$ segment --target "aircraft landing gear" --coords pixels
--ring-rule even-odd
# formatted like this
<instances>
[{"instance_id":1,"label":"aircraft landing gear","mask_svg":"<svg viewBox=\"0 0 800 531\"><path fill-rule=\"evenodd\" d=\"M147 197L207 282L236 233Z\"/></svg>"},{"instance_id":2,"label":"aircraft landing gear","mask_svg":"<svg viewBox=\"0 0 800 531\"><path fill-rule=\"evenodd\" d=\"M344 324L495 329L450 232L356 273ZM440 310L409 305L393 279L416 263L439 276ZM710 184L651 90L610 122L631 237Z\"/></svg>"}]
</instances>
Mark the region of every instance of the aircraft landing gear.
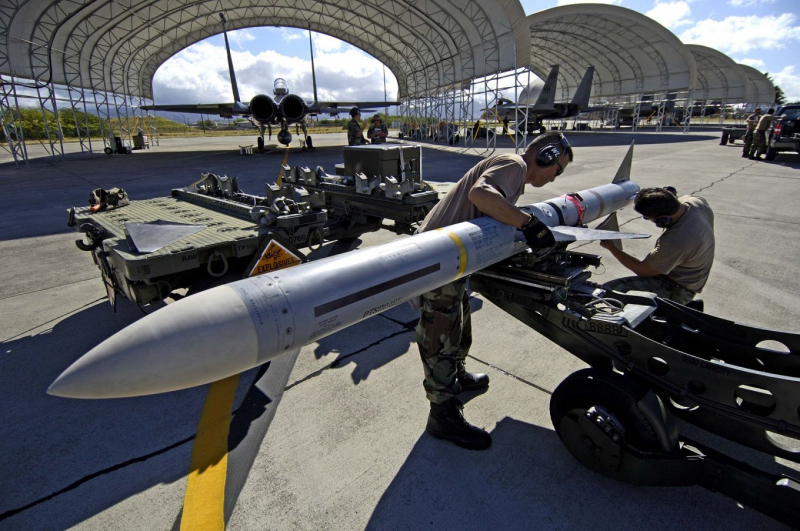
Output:
<instances>
[{"instance_id":1,"label":"aircraft landing gear","mask_svg":"<svg viewBox=\"0 0 800 531\"><path fill-rule=\"evenodd\" d=\"M265 145L263 136L259 136L257 139L257 146L259 151L263 151Z\"/></svg>"},{"instance_id":2,"label":"aircraft landing gear","mask_svg":"<svg viewBox=\"0 0 800 531\"><path fill-rule=\"evenodd\" d=\"M311 138L308 134L306 126L304 122L301 126L302 128L304 141L302 143L302 150L311 152L315 151Z\"/></svg>"}]
</instances>

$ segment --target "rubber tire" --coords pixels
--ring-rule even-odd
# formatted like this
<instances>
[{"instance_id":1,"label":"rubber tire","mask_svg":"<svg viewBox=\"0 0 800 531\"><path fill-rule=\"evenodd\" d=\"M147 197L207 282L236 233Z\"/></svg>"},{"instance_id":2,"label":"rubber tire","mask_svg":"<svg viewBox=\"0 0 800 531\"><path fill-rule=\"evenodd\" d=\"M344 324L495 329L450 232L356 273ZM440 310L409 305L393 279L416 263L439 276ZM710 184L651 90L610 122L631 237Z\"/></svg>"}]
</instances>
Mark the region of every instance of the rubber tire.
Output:
<instances>
[{"instance_id":1,"label":"rubber tire","mask_svg":"<svg viewBox=\"0 0 800 531\"><path fill-rule=\"evenodd\" d=\"M263 150L264 148L264 141L263 137L257 137L257 146L259 151Z\"/></svg>"},{"instance_id":2,"label":"rubber tire","mask_svg":"<svg viewBox=\"0 0 800 531\"><path fill-rule=\"evenodd\" d=\"M112 148L108 147L105 147L104 149L104 153L108 155L111 155L113 152Z\"/></svg>"},{"instance_id":3,"label":"rubber tire","mask_svg":"<svg viewBox=\"0 0 800 531\"><path fill-rule=\"evenodd\" d=\"M736 139L731 136L729 136L728 140L728 144L734 144L734 143Z\"/></svg>"},{"instance_id":4,"label":"rubber tire","mask_svg":"<svg viewBox=\"0 0 800 531\"><path fill-rule=\"evenodd\" d=\"M564 380L553 392L550 403L550 414L553 425L560 439L561 420L568 415L573 417L586 411L593 406L601 406L618 419L625 429L624 437L625 443L641 450L660 451L659 442L655 431L649 421L638 408L637 404L648 390L629 378L608 370L589 368L575 372Z\"/></svg>"},{"instance_id":5,"label":"rubber tire","mask_svg":"<svg viewBox=\"0 0 800 531\"><path fill-rule=\"evenodd\" d=\"M765 160L769 161L773 161L776 157L778 153L778 151L773 148L769 146L768 146L764 156Z\"/></svg>"},{"instance_id":6,"label":"rubber tire","mask_svg":"<svg viewBox=\"0 0 800 531\"><path fill-rule=\"evenodd\" d=\"M544 126L540 126L539 129L539 134L545 134L547 131L546 127Z\"/></svg>"},{"instance_id":7,"label":"rubber tire","mask_svg":"<svg viewBox=\"0 0 800 531\"><path fill-rule=\"evenodd\" d=\"M723 130L720 142L720 145L727 145L729 138L729 133L724 131Z\"/></svg>"}]
</instances>

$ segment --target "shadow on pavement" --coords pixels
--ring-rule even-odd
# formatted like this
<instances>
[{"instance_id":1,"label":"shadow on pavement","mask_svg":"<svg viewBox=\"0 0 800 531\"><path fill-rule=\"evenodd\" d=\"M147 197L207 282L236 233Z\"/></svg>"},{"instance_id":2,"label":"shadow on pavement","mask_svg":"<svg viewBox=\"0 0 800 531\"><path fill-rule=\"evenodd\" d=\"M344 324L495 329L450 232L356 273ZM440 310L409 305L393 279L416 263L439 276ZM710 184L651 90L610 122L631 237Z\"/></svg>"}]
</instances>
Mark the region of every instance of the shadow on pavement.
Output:
<instances>
[{"instance_id":1,"label":"shadow on pavement","mask_svg":"<svg viewBox=\"0 0 800 531\"><path fill-rule=\"evenodd\" d=\"M712 528L717 529L781 529L781 525L749 509L739 509L733 500L698 488L638 487L617 482L589 471L572 458L554 431L506 417L492 430L493 444L489 450L478 452L465 450L426 434L422 435L377 504L366 529L520 529L649 529L658 520L660 529Z\"/></svg>"},{"instance_id":2,"label":"shadow on pavement","mask_svg":"<svg viewBox=\"0 0 800 531\"><path fill-rule=\"evenodd\" d=\"M192 444L207 391L206 386L164 394L133 398L100 400L74 400L46 395L46 389L59 374L86 352L111 335L142 316L134 304L119 304L117 313L112 313L104 300L59 321L52 329L35 335L11 339L2 343L2 370L0 374L0 400L3 404L0 421L5 428L0 443L0 469L4 478L14 480L0 482L0 526L8 524L13 528L68 528L154 485L180 480L187 475ZM229 442L232 450L244 439L248 425L265 412L273 399L266 395L260 400L250 399L235 416ZM241 375L234 406L237 410L257 374L256 368ZM128 483L123 482L126 477L136 478Z\"/></svg>"},{"instance_id":3,"label":"shadow on pavement","mask_svg":"<svg viewBox=\"0 0 800 531\"><path fill-rule=\"evenodd\" d=\"M75 231L66 226L68 209L77 206L88 206L89 195L93 189L119 187L125 189L133 201L169 196L172 189L187 187L207 172L238 177L240 189L253 195L265 195L265 183L274 183L278 177L284 154L268 153L244 157L236 151L205 151L161 152L150 150L129 155L94 155L51 160L35 160L17 170L11 163L0 166L0 239L6 240ZM456 181L481 158L477 156L423 149L423 179L433 181ZM342 147L322 147L313 152L291 151L286 163L290 166L305 166L315 169L320 165L329 174L335 174L335 164L343 162Z\"/></svg>"}]
</instances>

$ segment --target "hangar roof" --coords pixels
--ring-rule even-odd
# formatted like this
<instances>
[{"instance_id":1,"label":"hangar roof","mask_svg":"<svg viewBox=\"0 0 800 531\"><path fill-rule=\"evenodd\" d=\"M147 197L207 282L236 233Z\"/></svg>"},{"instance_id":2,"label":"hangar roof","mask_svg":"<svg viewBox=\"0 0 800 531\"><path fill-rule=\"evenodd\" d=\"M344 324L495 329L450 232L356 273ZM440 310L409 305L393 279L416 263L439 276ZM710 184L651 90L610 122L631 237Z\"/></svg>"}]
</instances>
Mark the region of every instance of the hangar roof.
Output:
<instances>
[{"instance_id":1,"label":"hangar roof","mask_svg":"<svg viewBox=\"0 0 800 531\"><path fill-rule=\"evenodd\" d=\"M595 66L593 97L607 97L616 95L665 92L694 89L696 74L695 60L678 38L666 28L644 15L622 7L600 4L572 4L537 12L527 17L532 51L530 69L544 80L552 65L560 64L559 82L564 100L571 97L588 66Z\"/></svg>"},{"instance_id":2,"label":"hangar roof","mask_svg":"<svg viewBox=\"0 0 800 531\"><path fill-rule=\"evenodd\" d=\"M776 92L773 83L762 73L750 66L742 64L737 65L743 70L749 81L751 93L753 94L752 99L747 101L750 103L763 104L773 104L776 97Z\"/></svg>"},{"instance_id":3,"label":"hangar roof","mask_svg":"<svg viewBox=\"0 0 800 531\"><path fill-rule=\"evenodd\" d=\"M423 94L473 78L513 69L530 63L530 41L523 10L518 0L67 0L11 0L0 3L0 74L133 96L152 98L152 78L160 65L183 48L222 31L218 13L225 11L229 29L263 26L280 26L306 28L338 38L370 53L390 69L398 81L400 98ZM371 38L377 25L381 39Z\"/></svg>"},{"instance_id":4,"label":"hangar roof","mask_svg":"<svg viewBox=\"0 0 800 531\"><path fill-rule=\"evenodd\" d=\"M753 102L754 95L746 74L730 57L714 49L698 45L686 45L694 57L697 65L697 85L695 95L695 100L720 100L728 103L747 102Z\"/></svg>"}]
</instances>

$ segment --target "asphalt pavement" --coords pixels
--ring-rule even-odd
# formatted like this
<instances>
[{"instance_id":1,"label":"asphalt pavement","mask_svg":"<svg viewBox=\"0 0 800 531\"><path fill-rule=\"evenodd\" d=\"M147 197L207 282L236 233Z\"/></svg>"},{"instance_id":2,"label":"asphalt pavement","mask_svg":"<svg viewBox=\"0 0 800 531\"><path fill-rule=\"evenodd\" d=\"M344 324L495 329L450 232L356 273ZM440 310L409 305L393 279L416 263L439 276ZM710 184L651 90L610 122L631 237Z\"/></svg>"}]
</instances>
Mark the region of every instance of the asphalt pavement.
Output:
<instances>
[{"instance_id":1,"label":"asphalt pavement","mask_svg":"<svg viewBox=\"0 0 800 531\"><path fill-rule=\"evenodd\" d=\"M417 313L405 304L302 348L293 367L288 360L240 376L228 444L224 515L206 529L225 522L228 529L594 529L781 529L785 526L722 495L697 487L635 487L589 472L569 455L551 426L548 405L552 391L568 375L586 365L478 295L472 297L474 341L467 368L491 375L489 391L466 398L465 417L492 432L493 444L488 451L471 453L424 433L428 409L414 335ZM276 150L269 154L240 155L240 137L162 139L159 146L127 155L81 155L36 158L18 167L5 155L0 158L0 427L0 529L178 529L182 523L193 448L208 386L156 396L96 401L56 398L45 394L49 384L82 354L144 314L123 298L113 313L91 256L74 246L78 234L66 226L68 207L86 205L93 188L123 187L133 200L164 196L210 172L238 176L242 190L256 195L277 178L280 164L325 168L330 174L341 160L344 135L320 135L314 152ZM576 158L563 175L542 189L528 188L518 204L528 204L610 182L631 142L635 141L632 178L642 187L672 185L682 194L706 197L715 212L716 261L702 297L708 314L756 326L800 333L800 257L796 200L800 193L800 154L787 154L770 163L740 158L741 144L719 146L719 132L635 133L622 131L571 133ZM427 144L423 152L423 178L443 192L488 151ZM800 467L680 424L682 432L760 468L800 476ZM594 242L579 250L602 255L605 263L591 278L600 283L628 273ZM658 230L628 207L619 213L622 230L657 235ZM365 235L353 244L363 247L401 237L385 230ZM640 258L653 246L652 239L625 241L626 250ZM271 396L258 390L266 381L284 391ZM511 151L509 140L500 138L498 151Z\"/></svg>"}]
</instances>

